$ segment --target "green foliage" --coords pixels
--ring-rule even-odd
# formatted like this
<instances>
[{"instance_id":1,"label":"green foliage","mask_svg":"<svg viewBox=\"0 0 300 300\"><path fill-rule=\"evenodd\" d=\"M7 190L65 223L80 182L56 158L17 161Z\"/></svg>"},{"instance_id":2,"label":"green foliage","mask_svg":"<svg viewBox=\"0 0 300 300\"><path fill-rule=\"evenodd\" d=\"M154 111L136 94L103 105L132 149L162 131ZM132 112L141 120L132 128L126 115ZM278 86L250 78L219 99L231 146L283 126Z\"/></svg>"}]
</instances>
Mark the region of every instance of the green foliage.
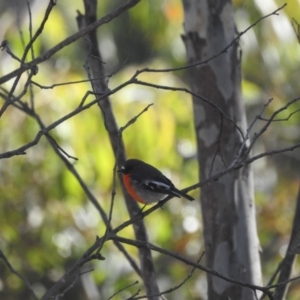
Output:
<instances>
[{"instance_id":1,"label":"green foliage","mask_svg":"<svg viewBox=\"0 0 300 300\"><path fill-rule=\"evenodd\" d=\"M105 228L99 215L88 199L78 182L51 148L44 136L36 146L26 151L26 155L17 156L0 161L0 247L15 268L28 278L33 285L40 283L45 290L51 287L94 241L96 235L103 235ZM198 181L198 168L195 157L195 141L191 97L183 92L168 91L139 85L129 85L110 98L118 125L123 126L150 103L155 104L123 133L123 138L128 156L142 159L160 168L181 189ZM182 31L183 15L180 1L156 1L143 1L128 13L99 29L100 45L108 72L117 68L127 60L124 67L110 79L108 88L112 89L130 78L138 68L170 68L185 63L185 52L180 37ZM291 1L285 11L262 22L242 38L241 45L244 52L243 61L243 89L250 120L258 113L269 98L274 97L274 102L266 109L266 117L270 116L277 108L300 94L298 81L300 49L290 27L288 37L276 31L276 24L295 18L300 21L299 10L296 6L296 1ZM268 158L254 164L257 196L258 226L262 248L267 250L262 256L263 270L267 281L282 256L289 237L298 184L295 175L299 176L299 149L296 153L280 155L280 161L276 158ZM77 157L78 161L70 160L105 211L109 211L111 197L114 159L110 143L99 108L95 105L63 123L50 132L56 141L68 154ZM197 259L203 251L201 227L195 220L201 220L199 202L191 203L176 198L145 220L150 242ZM133 271L124 257L112 243L106 243L102 253L106 260L93 263L92 281L98 286L102 297L106 299L120 289L136 281L140 282L121 293L116 299L125 299L142 287L141 281ZM89 82L57 86L48 90L33 86L35 109L46 126L76 109L86 92L91 89ZM86 79L87 75L83 67L85 60L83 40L65 48L39 67L39 72L34 81L47 86ZM41 36L34 44L35 56L40 55L77 30L75 19L77 9L82 10L82 1L58 1ZM40 129L35 120L11 106L0 121L0 153L15 149L33 140ZM260 152L290 145L299 140L299 115L295 114L288 122L279 122L273 125L254 150ZM165 290L181 282L190 271L190 267L162 255L153 253L159 281ZM0 260L0 299L29 299L29 294L23 282L10 272ZM21 58L24 49L22 45L13 6L0 13L5 26L4 33L14 54ZM242 30L262 15L262 9L257 3L235 1L237 15L238 29ZM195 274L179 291L171 294L170 299L202 299L204 288L198 289L206 276L197 270ZM158 85L180 87L185 87L182 71L165 73L145 73L139 79ZM118 183L112 222L114 227L127 220L128 215ZM0 77L19 67L17 63L2 51L0 59ZM40 4L32 8L34 31L43 19L44 7ZM25 41L29 41L27 13L24 6L20 22ZM103 15L115 5L114 1L100 1L99 6L99 16ZM73 294L83 288L78 283L63 299L81 299ZM299 102L279 116L285 118L299 107ZM299 287L292 285L290 300L297 299ZM125 237L134 238L132 228L127 228L120 233ZM138 261L137 249L127 246L128 252ZM16 90L16 95L22 92L25 76ZM22 100L30 105L30 95L28 91ZM6 90L10 89L12 82L2 85ZM199 192L195 191L190 194L198 199ZM46 291L40 288L40 296ZM300 271L297 263L295 270Z\"/></svg>"}]
</instances>

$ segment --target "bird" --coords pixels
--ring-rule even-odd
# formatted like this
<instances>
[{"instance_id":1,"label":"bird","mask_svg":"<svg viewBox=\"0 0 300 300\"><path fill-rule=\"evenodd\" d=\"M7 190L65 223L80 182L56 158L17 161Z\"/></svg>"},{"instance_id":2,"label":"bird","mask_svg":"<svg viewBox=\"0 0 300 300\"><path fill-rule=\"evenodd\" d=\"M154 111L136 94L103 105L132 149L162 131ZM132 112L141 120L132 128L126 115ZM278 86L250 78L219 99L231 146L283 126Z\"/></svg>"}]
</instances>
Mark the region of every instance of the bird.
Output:
<instances>
[{"instance_id":1,"label":"bird","mask_svg":"<svg viewBox=\"0 0 300 300\"><path fill-rule=\"evenodd\" d=\"M183 192L177 189L174 185L168 178L163 175L163 173L153 166L142 161L137 159L128 159L121 168L118 172L122 173L122 178L126 189L130 196L136 201L145 205L150 204L157 202L161 200L166 196L182 197L190 201L194 201L194 198Z\"/></svg>"}]
</instances>

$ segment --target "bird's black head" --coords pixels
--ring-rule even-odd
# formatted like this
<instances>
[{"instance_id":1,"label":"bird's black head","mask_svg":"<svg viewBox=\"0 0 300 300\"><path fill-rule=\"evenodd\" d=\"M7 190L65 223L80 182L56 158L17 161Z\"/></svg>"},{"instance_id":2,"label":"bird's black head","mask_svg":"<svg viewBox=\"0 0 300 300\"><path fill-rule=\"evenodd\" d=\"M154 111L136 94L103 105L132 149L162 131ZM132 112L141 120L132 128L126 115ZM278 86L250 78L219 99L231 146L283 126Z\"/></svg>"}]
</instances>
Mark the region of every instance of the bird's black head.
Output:
<instances>
[{"instance_id":1,"label":"bird's black head","mask_svg":"<svg viewBox=\"0 0 300 300\"><path fill-rule=\"evenodd\" d=\"M120 172L124 174L128 174L128 173L132 172L133 169L141 163L143 162L137 159L128 159L121 168L121 169L117 171Z\"/></svg>"}]
</instances>

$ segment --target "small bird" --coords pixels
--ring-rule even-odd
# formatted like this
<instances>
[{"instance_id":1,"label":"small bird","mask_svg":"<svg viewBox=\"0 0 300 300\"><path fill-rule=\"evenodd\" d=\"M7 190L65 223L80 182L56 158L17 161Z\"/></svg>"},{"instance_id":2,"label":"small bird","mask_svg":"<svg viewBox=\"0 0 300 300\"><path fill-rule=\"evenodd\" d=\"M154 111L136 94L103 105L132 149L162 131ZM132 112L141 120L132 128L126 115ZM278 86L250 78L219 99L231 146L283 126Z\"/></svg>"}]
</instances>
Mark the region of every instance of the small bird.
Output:
<instances>
[{"instance_id":1,"label":"small bird","mask_svg":"<svg viewBox=\"0 0 300 300\"><path fill-rule=\"evenodd\" d=\"M127 191L134 200L143 204L148 204L157 202L161 200L166 196L169 195L169 196L182 197L190 201L195 200L192 197L182 192L175 187L174 184L157 169L154 167L140 160L136 159L128 159L118 172L122 172L123 181Z\"/></svg>"}]
</instances>

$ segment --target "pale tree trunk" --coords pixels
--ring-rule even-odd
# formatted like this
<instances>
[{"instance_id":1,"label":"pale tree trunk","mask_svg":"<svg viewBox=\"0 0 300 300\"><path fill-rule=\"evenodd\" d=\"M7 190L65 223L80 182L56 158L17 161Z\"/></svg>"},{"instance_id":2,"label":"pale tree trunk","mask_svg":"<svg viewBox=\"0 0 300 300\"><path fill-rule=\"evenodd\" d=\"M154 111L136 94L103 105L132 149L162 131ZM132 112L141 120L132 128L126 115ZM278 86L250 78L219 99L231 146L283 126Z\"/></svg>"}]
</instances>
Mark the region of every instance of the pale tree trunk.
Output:
<instances>
[{"instance_id":1,"label":"pale tree trunk","mask_svg":"<svg viewBox=\"0 0 300 300\"><path fill-rule=\"evenodd\" d=\"M204 229L204 236L207 266L231 278L255 284L261 284L261 270L259 252L259 243L257 235L253 189L252 174L250 166L246 166L241 169L233 172L220 178L217 182L204 186L201 190L201 201ZM218 53L230 43L235 37L235 29L233 9L231 1L183 0L185 19L184 23L185 33L184 40L189 64L202 61ZM239 45L236 43L225 53L207 63L189 69L191 87L193 92L206 98L217 106L239 126L245 135L246 123L245 111L241 96L240 52ZM200 174L201 180L207 179L210 175L225 169L234 159L242 140L242 136L233 124L216 109L197 97L193 97L194 117L198 148L198 158L200 165ZM214 300L222 299L241 300L256 299L253 291L212 276L207 274L208 282L208 298Z\"/></svg>"}]
</instances>

